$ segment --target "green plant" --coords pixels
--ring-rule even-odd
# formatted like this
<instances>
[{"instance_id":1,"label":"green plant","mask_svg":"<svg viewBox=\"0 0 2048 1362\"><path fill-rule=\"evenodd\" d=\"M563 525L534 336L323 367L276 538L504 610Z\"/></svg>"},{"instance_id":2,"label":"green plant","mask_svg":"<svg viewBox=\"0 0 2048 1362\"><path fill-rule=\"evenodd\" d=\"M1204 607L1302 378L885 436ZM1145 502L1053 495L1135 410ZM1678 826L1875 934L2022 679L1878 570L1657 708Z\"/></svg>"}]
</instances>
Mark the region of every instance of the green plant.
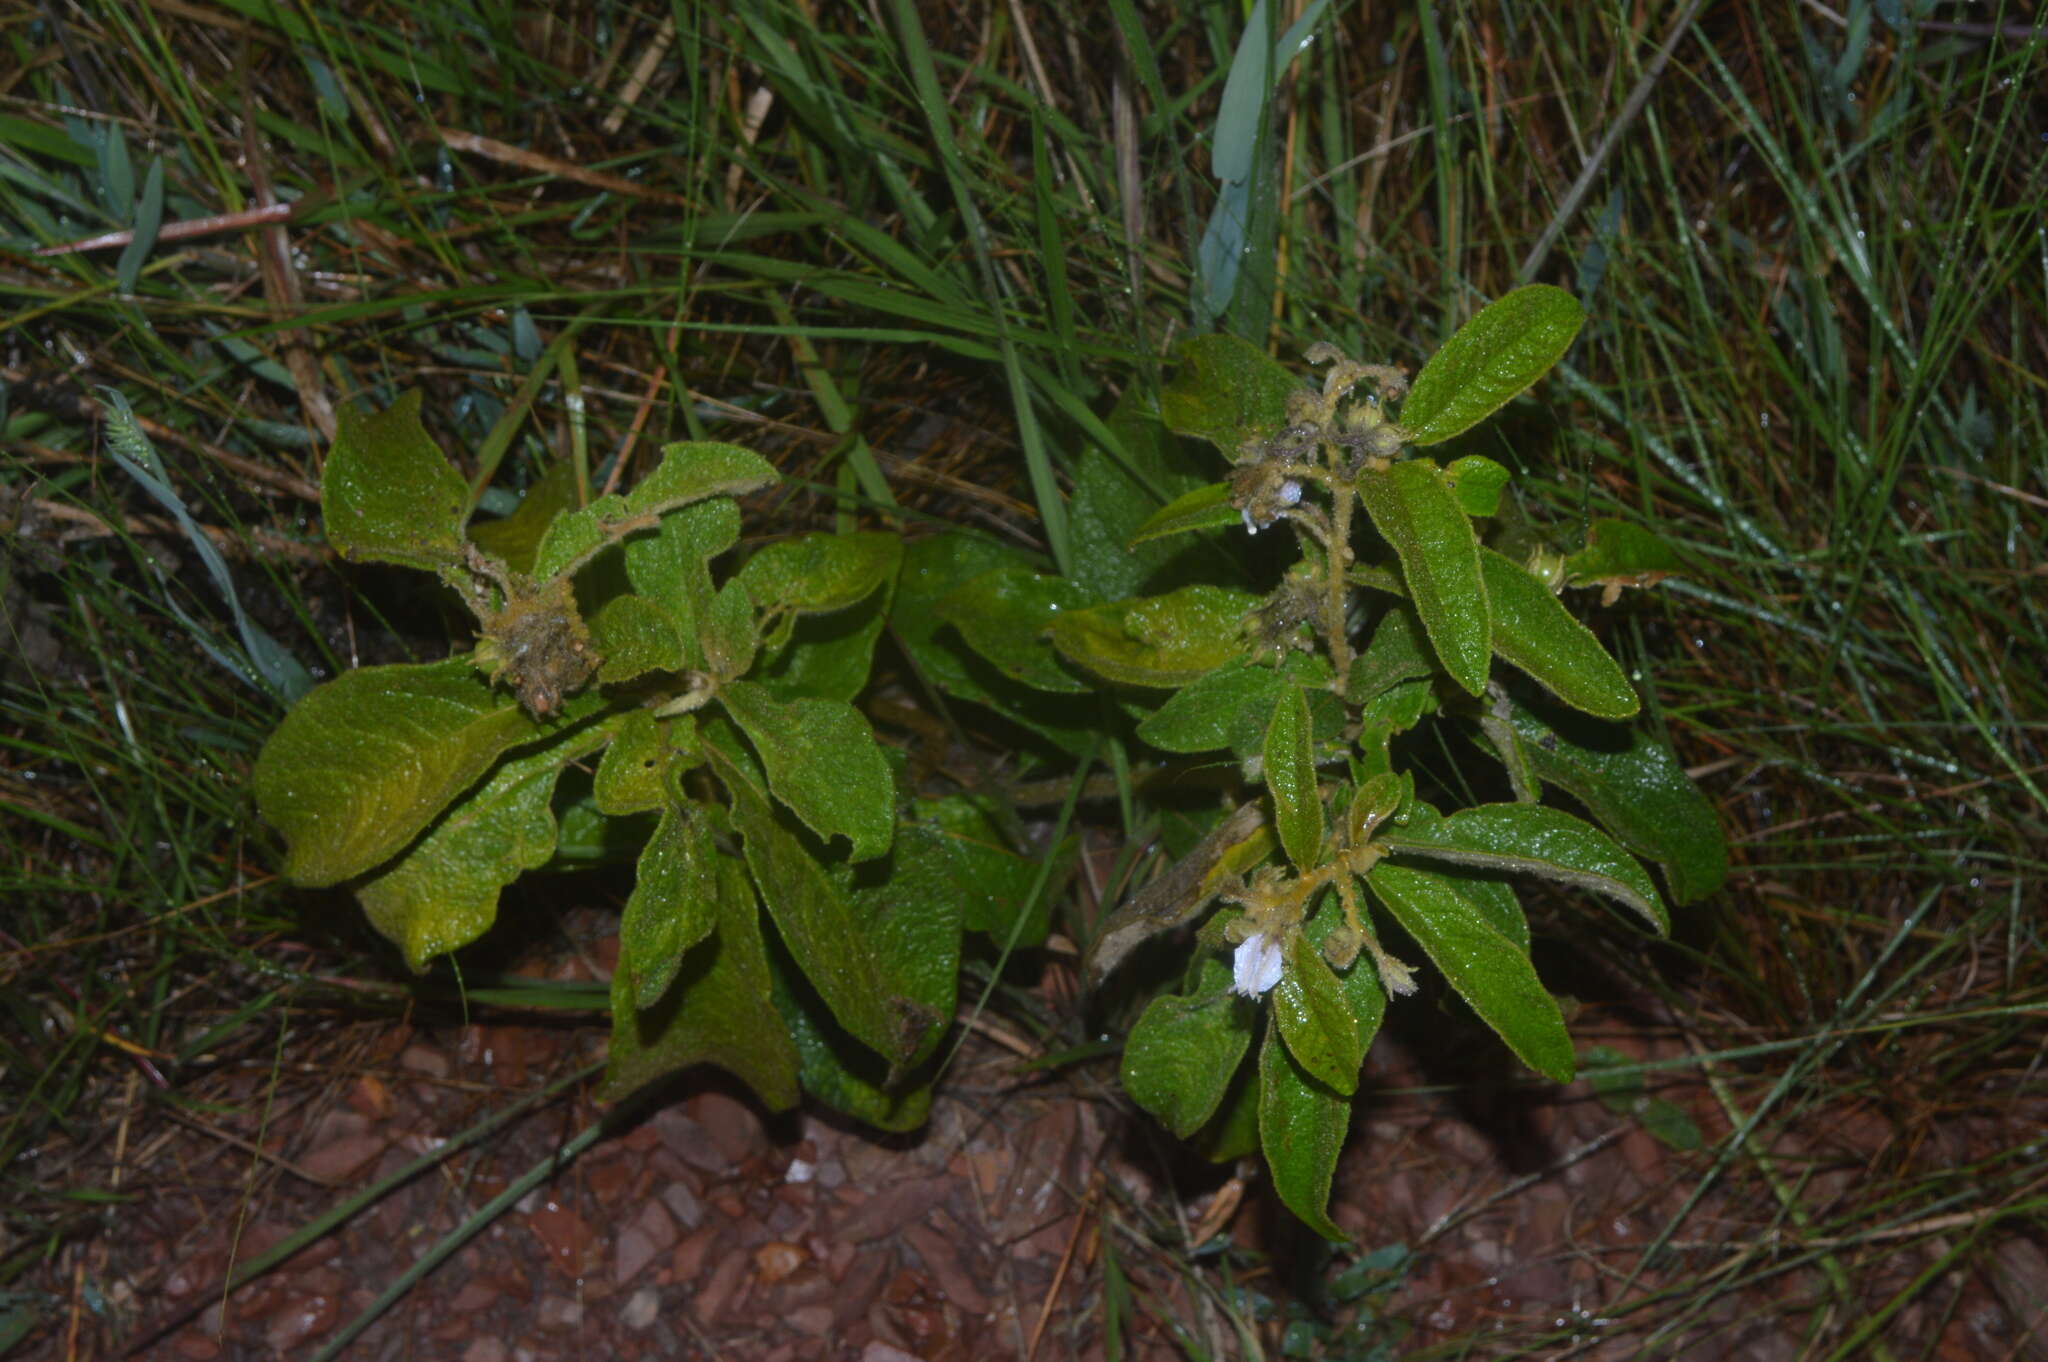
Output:
<instances>
[{"instance_id":1,"label":"green plant","mask_svg":"<svg viewBox=\"0 0 2048 1362\"><path fill-rule=\"evenodd\" d=\"M1125 566L1048 577L1023 555L964 535L814 534L766 545L718 581L711 564L738 542L738 497L775 479L765 461L729 444L677 443L631 492L578 505L568 477L543 478L512 517L466 529L470 489L420 428L416 398L342 426L322 482L327 534L342 554L436 572L477 616L478 641L466 658L353 671L306 696L266 746L254 773L260 807L287 838L286 875L305 885L351 882L371 919L418 968L490 927L502 887L558 856L560 823L621 823L641 850L621 929L608 1090L618 1095L698 1061L726 1067L777 1108L807 1091L873 1124L902 1129L923 1120L935 1050L953 1017L963 932L980 930L1007 948L1043 938L1045 873L1017 851L1007 810L979 796L922 797L855 707L885 624L928 685L1008 714L1056 755L1141 743L1169 756L1146 770L1149 797L1230 750L1229 797L1177 815L1187 857L1102 925L1088 962L1100 982L1143 940L1223 900L1198 932L1183 991L1154 999L1129 1034L1125 1085L1171 1129L1225 1155L1263 1146L1281 1196L1307 1223L1336 1237L1324 1203L1358 1074L1390 994L1413 991L1413 971L1383 946L1366 905L1375 900L1527 1064L1559 1080L1573 1067L1561 1014L1529 963L1529 930L1506 876L1535 874L1601 894L1668 930L1661 893L1625 846L1662 863L1675 896L1691 899L1719 882L1724 856L1712 815L1663 746L1620 729L1583 730L1556 703L1613 722L1638 711L1630 683L1549 585L1645 581L1671 567L1660 545L1615 531L1535 574L1481 544L1473 522L1494 515L1508 472L1492 460L1397 457L1459 435L1523 390L1564 352L1581 320L1570 296L1538 285L1503 297L1455 335L1408 389L1398 373L1311 348L1328 375L1316 394L1254 348L1220 335L1190 341L1154 416L1127 399L1112 419L1124 470L1077 476L1075 540L1122 555L1116 480L1154 469L1177 486L1168 431L1209 439L1236 463L1229 480L1190 490L1149 516L1131 537L1142 571L1186 579L1203 563L1158 556L1162 540L1294 526L1302 555L1270 591L1194 579L1154 597L1112 596ZM1433 712L1468 726L1505 771L1513 799L1443 812L1419 792L1398 739ZM1615 834L1536 800L1544 784L1567 790ZM1549 693L1541 699L1491 671L1496 655ZM1268 1013L1253 1082L1233 1082ZM586 791L563 772L601 752Z\"/></svg>"}]
</instances>

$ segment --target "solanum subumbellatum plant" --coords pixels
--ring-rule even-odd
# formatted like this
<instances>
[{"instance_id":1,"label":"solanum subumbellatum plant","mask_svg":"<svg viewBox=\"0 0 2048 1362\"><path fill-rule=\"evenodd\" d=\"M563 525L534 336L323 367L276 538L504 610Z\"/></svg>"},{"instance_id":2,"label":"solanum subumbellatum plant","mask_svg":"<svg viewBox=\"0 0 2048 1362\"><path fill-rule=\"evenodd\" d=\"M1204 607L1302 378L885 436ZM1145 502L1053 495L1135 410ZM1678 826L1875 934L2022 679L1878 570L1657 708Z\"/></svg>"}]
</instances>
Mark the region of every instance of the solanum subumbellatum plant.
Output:
<instances>
[{"instance_id":1,"label":"solanum subumbellatum plant","mask_svg":"<svg viewBox=\"0 0 2048 1362\"><path fill-rule=\"evenodd\" d=\"M1712 812L1663 745L1629 725L1640 704L1627 676L1557 597L1565 586L1647 584L1677 565L1659 541L1622 522L1598 522L1584 551L1514 562L1483 542L1510 475L1479 454L1440 463L1422 451L1465 432L1531 385L1571 343L1582 314L1561 290L1532 285L1477 313L1414 379L1313 346L1319 389L1253 347L1221 335L1187 341L1155 412L1128 395L1107 424L1124 449L1080 459L1072 512L1084 560L1065 578L1018 551L970 534L819 533L769 543L732 568L741 496L776 479L768 463L730 444L675 444L630 492L576 505L575 480L557 468L504 520L468 525L469 487L421 429L416 398L344 423L322 477L326 532L342 555L435 572L477 618L474 647L443 662L360 668L307 695L264 748L254 775L261 810L286 836L285 874L303 885L347 884L415 969L488 930L504 886L564 859L563 826L610 826L638 857L622 915L607 1091L616 1096L700 1061L727 1068L775 1108L808 1093L878 1126L902 1130L924 1119L937 1048L953 1017L965 935L979 932L1002 951L1045 939L1053 850L1033 858L1017 811L986 791L916 787L857 707L884 632L924 686L1002 714L1048 770L1110 745L1180 857L1094 930L1085 968L1101 985L1141 942L1179 927L1191 957L1178 985L1142 1007L1123 1051L1126 1088L1170 1129L1221 1158L1262 1149L1284 1202L1328 1235L1327 1193L1361 1067L1391 998L1413 992L1417 965L1385 944L1392 924L1530 1067L1561 1081L1573 1065L1560 1008L1538 979L1514 879L1533 875L1597 895L1665 932L1665 896L1636 856L1660 864L1670 896L1690 901L1719 883L1726 858ZM1418 783L1403 736L1426 722L1466 727L1510 797L1451 809ZM1242 565L1242 538L1286 529L1299 558L1260 588ZM1225 480L1193 486L1177 436L1212 443L1230 466ZM1594 822L1541 800L1547 786L1568 793Z\"/></svg>"}]
</instances>

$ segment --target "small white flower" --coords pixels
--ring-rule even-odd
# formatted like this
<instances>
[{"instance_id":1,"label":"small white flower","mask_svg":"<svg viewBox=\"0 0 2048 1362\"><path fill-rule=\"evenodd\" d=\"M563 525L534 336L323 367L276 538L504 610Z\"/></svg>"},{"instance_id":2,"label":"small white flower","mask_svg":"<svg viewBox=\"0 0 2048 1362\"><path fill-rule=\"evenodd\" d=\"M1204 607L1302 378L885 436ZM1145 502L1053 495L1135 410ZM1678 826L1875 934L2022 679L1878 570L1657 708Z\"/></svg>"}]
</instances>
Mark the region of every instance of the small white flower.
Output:
<instances>
[{"instance_id":1,"label":"small white flower","mask_svg":"<svg viewBox=\"0 0 2048 1362\"><path fill-rule=\"evenodd\" d=\"M1298 481L1291 479L1286 479L1280 484L1277 494L1277 499L1282 507L1291 507L1296 505L1300 502L1302 495L1302 487Z\"/></svg>"},{"instance_id":2,"label":"small white flower","mask_svg":"<svg viewBox=\"0 0 2048 1362\"><path fill-rule=\"evenodd\" d=\"M1279 943L1262 933L1254 933L1239 944L1234 954L1232 991L1245 997L1258 998L1279 982L1282 972L1282 951Z\"/></svg>"}]
</instances>

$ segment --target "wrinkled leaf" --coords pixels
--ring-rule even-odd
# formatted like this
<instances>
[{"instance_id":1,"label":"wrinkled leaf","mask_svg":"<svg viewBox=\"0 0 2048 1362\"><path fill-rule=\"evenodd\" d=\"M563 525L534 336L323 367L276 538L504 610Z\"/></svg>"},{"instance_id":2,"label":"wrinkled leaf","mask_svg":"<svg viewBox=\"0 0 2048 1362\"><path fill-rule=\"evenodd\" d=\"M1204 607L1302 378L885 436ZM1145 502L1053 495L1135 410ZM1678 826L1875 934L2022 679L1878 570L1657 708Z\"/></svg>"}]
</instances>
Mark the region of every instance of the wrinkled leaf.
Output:
<instances>
[{"instance_id":1,"label":"wrinkled leaf","mask_svg":"<svg viewBox=\"0 0 2048 1362\"><path fill-rule=\"evenodd\" d=\"M894 576L902 556L901 538L881 531L849 534L816 533L769 544L751 556L736 575L760 610L818 613L845 609L864 599Z\"/></svg>"},{"instance_id":2,"label":"wrinkled leaf","mask_svg":"<svg viewBox=\"0 0 2048 1362\"><path fill-rule=\"evenodd\" d=\"M1517 703L1510 712L1510 722L1525 759L1538 778L1570 793L1630 850L1663 865L1674 897L1683 904L1695 901L1719 888L1727 873L1727 848L1714 807L1686 775L1670 748L1636 729L1584 721L1566 713L1537 710Z\"/></svg>"},{"instance_id":3,"label":"wrinkled leaf","mask_svg":"<svg viewBox=\"0 0 2048 1362\"><path fill-rule=\"evenodd\" d=\"M1350 1100L1313 1078L1295 1059L1281 1039L1278 1027L1269 1026L1260 1051L1258 1113L1260 1141L1275 1189L1289 1209L1310 1228L1336 1242L1347 1238L1328 1216L1327 1205L1333 1174L1348 1128L1351 1111Z\"/></svg>"},{"instance_id":4,"label":"wrinkled leaf","mask_svg":"<svg viewBox=\"0 0 2048 1362\"><path fill-rule=\"evenodd\" d=\"M557 823L549 805L561 768L602 744L607 734L593 727L552 745L503 762L479 787L446 810L419 841L357 885L357 895L372 926L401 949L410 968L422 972L432 958L475 941L494 924L500 891L526 871L542 867L554 853Z\"/></svg>"},{"instance_id":5,"label":"wrinkled leaf","mask_svg":"<svg viewBox=\"0 0 2048 1362\"><path fill-rule=\"evenodd\" d=\"M1281 696L1271 715L1264 742L1264 777L1275 806L1275 827L1284 849L1298 870L1307 871L1319 866L1326 825L1313 759L1308 706L1303 691L1297 685Z\"/></svg>"},{"instance_id":6,"label":"wrinkled leaf","mask_svg":"<svg viewBox=\"0 0 2048 1362\"><path fill-rule=\"evenodd\" d=\"M999 826L988 797L958 794L917 801L917 813L944 848L955 894L961 906L963 929L983 932L996 942L1027 949L1043 943L1050 928L1050 911L1073 858L1074 842L1054 850L1058 859L1044 891L1031 898L1039 871L1038 861L1016 854Z\"/></svg>"},{"instance_id":7,"label":"wrinkled leaf","mask_svg":"<svg viewBox=\"0 0 2048 1362\"><path fill-rule=\"evenodd\" d=\"M1374 526L1396 551L1408 592L1436 654L1453 681L1475 697L1484 691L1493 646L1488 605L1480 566L1479 547L1470 522L1433 462L1414 458L1362 474L1357 487Z\"/></svg>"},{"instance_id":8,"label":"wrinkled leaf","mask_svg":"<svg viewBox=\"0 0 2048 1362\"><path fill-rule=\"evenodd\" d=\"M1307 688L1312 720L1312 735L1318 742L1334 737L1346 718L1327 688L1333 676L1327 662L1316 654L1290 652L1277 669L1246 659L1224 665L1175 692L1160 709L1142 721L1137 732L1143 740L1168 752L1195 753L1228 748L1249 757L1263 748L1266 727L1275 706L1289 687Z\"/></svg>"},{"instance_id":9,"label":"wrinkled leaf","mask_svg":"<svg viewBox=\"0 0 2048 1362\"><path fill-rule=\"evenodd\" d=\"M738 540L741 519L735 502L723 497L700 502L663 516L655 532L633 536L625 543L623 556L628 579L637 595L663 609L674 621L689 667L702 669L706 664L703 648L698 641L701 621L707 620L715 594L708 561L732 547Z\"/></svg>"},{"instance_id":10,"label":"wrinkled leaf","mask_svg":"<svg viewBox=\"0 0 2048 1362\"><path fill-rule=\"evenodd\" d=\"M1575 297L1553 286L1533 283L1507 293L1469 319L1423 367L1401 408L1400 421L1408 441L1421 446L1449 439L1478 423L1530 386L1564 355L1584 321L1584 313Z\"/></svg>"},{"instance_id":11,"label":"wrinkled leaf","mask_svg":"<svg viewBox=\"0 0 2048 1362\"><path fill-rule=\"evenodd\" d=\"M1321 1084L1347 1097L1355 1091L1364 1053L1359 1023L1338 979L1315 944L1304 934L1295 934L1286 947L1285 969L1272 994L1272 1011L1287 1048L1300 1067Z\"/></svg>"},{"instance_id":12,"label":"wrinkled leaf","mask_svg":"<svg viewBox=\"0 0 2048 1362\"><path fill-rule=\"evenodd\" d=\"M777 481L774 468L756 454L736 446L709 442L682 442L665 446L660 464L629 493L599 498L580 510L561 516L549 527L536 552L532 575L542 579L573 571L610 544L638 532L654 529L663 514L713 497L741 495Z\"/></svg>"},{"instance_id":13,"label":"wrinkled leaf","mask_svg":"<svg viewBox=\"0 0 2048 1362\"><path fill-rule=\"evenodd\" d=\"M600 1095L615 1102L651 1082L699 1063L711 1063L742 1079L769 1110L787 1110L799 1101L798 1054L781 1014L771 1001L772 983L756 905L745 867L731 857L720 857L715 863L716 924L711 934L686 953L672 985L652 1007L639 1008L627 970L617 971L612 984L613 1023L607 1072Z\"/></svg>"},{"instance_id":14,"label":"wrinkled leaf","mask_svg":"<svg viewBox=\"0 0 2048 1362\"><path fill-rule=\"evenodd\" d=\"M1268 440L1288 422L1287 397L1303 387L1292 373L1260 349L1234 336L1218 333L1194 337L1181 343L1173 355L1179 367L1172 381L1160 393L1160 414L1168 429L1209 440L1234 461L1248 442Z\"/></svg>"},{"instance_id":15,"label":"wrinkled leaf","mask_svg":"<svg viewBox=\"0 0 2048 1362\"><path fill-rule=\"evenodd\" d=\"M850 608L826 614L806 616L796 621L785 644L755 666L749 676L784 700L808 697L850 702L865 689L872 673L873 652L888 616L890 589L888 584Z\"/></svg>"},{"instance_id":16,"label":"wrinkled leaf","mask_svg":"<svg viewBox=\"0 0 2048 1362\"><path fill-rule=\"evenodd\" d=\"M288 842L283 875L302 886L326 886L375 867L412 841L454 799L477 782L505 751L543 731L511 698L495 693L463 658L436 663L360 668L314 689L291 711L263 747L252 774L258 808Z\"/></svg>"},{"instance_id":17,"label":"wrinkled leaf","mask_svg":"<svg viewBox=\"0 0 2048 1362\"><path fill-rule=\"evenodd\" d=\"M1252 594L1213 586L1192 586L1161 596L1109 603L1080 610L1062 611L1052 620L1053 642L1064 658L1122 684L1165 688L1184 685L1250 651L1244 635L1244 621L1259 602Z\"/></svg>"},{"instance_id":18,"label":"wrinkled leaf","mask_svg":"<svg viewBox=\"0 0 2048 1362\"><path fill-rule=\"evenodd\" d=\"M1434 873L1384 861L1373 867L1366 878L1371 889L1472 1007L1522 1061L1560 1083L1571 1080L1574 1056L1559 1008L1538 977L1527 953L1501 933L1471 902L1458 893L1454 882Z\"/></svg>"},{"instance_id":19,"label":"wrinkled leaf","mask_svg":"<svg viewBox=\"0 0 2048 1362\"><path fill-rule=\"evenodd\" d=\"M1604 719L1626 719L1639 712L1639 700L1620 667L1595 638L1538 579L1492 549L1481 549L1481 566L1493 623L1493 650L1567 703Z\"/></svg>"},{"instance_id":20,"label":"wrinkled leaf","mask_svg":"<svg viewBox=\"0 0 2048 1362\"><path fill-rule=\"evenodd\" d=\"M1188 543L1139 542L1135 536L1160 508L1205 481L1214 464L1211 454L1169 433L1143 396L1143 384L1127 386L1105 423L1122 445L1118 453L1091 441L1083 446L1073 466L1074 491L1069 503L1069 536L1073 578L1098 599L1114 599L1182 584L1186 577Z\"/></svg>"},{"instance_id":21,"label":"wrinkled leaf","mask_svg":"<svg viewBox=\"0 0 2048 1362\"><path fill-rule=\"evenodd\" d=\"M1573 586L1608 584L1649 587L1667 576L1683 572L1683 563L1668 543L1652 531L1618 518L1599 518L1588 527L1586 547L1565 559L1566 581Z\"/></svg>"},{"instance_id":22,"label":"wrinkled leaf","mask_svg":"<svg viewBox=\"0 0 2048 1362\"><path fill-rule=\"evenodd\" d=\"M1610 838L1574 815L1544 805L1502 802L1464 809L1432 822L1411 821L1409 826L1385 830L1381 840L1390 852L1437 859L1490 872L1531 874L1609 897L1646 919L1658 932L1668 934L1669 920L1654 885L1640 865Z\"/></svg>"},{"instance_id":23,"label":"wrinkled leaf","mask_svg":"<svg viewBox=\"0 0 2048 1362\"><path fill-rule=\"evenodd\" d=\"M726 680L744 675L752 666L761 642L755 614L749 594L739 582L729 582L715 593L704 616L699 639L707 668L715 677Z\"/></svg>"},{"instance_id":24,"label":"wrinkled leaf","mask_svg":"<svg viewBox=\"0 0 2048 1362\"><path fill-rule=\"evenodd\" d=\"M1178 497L1149 516L1134 533L1129 542L1133 548L1159 539L1206 529L1232 526L1240 523L1240 511L1233 505L1231 485L1225 482L1199 487Z\"/></svg>"},{"instance_id":25,"label":"wrinkled leaf","mask_svg":"<svg viewBox=\"0 0 2048 1362\"><path fill-rule=\"evenodd\" d=\"M777 817L760 776L743 756L714 740L705 749L732 798L731 813L760 893L783 943L840 1026L892 1066L903 1063L919 1050L933 1021L892 976L842 882L816 859L801 837Z\"/></svg>"},{"instance_id":26,"label":"wrinkled leaf","mask_svg":"<svg viewBox=\"0 0 2048 1362\"><path fill-rule=\"evenodd\" d=\"M708 821L691 805L667 808L638 860L635 885L623 912L619 930L619 972L626 977L636 1006L644 1010L660 1000L682 966L684 953L704 939L718 923L720 861Z\"/></svg>"},{"instance_id":27,"label":"wrinkled leaf","mask_svg":"<svg viewBox=\"0 0 2048 1362\"><path fill-rule=\"evenodd\" d=\"M1120 1072L1126 1092L1177 1137L1189 1138L1215 1115L1250 1045L1252 1010L1230 993L1231 969L1214 954L1202 957L1196 983L1183 994L1156 996L1127 1035Z\"/></svg>"},{"instance_id":28,"label":"wrinkled leaf","mask_svg":"<svg viewBox=\"0 0 2048 1362\"><path fill-rule=\"evenodd\" d=\"M530 485L512 513L497 519L474 522L467 529L471 541L518 573L530 573L538 546L547 529L559 515L575 509L577 489L575 466L566 458L553 463L544 474Z\"/></svg>"},{"instance_id":29,"label":"wrinkled leaf","mask_svg":"<svg viewBox=\"0 0 2048 1362\"><path fill-rule=\"evenodd\" d=\"M1443 468L1444 474L1460 505L1469 516L1491 517L1497 514L1501 494L1510 478L1509 471L1497 462L1480 455L1469 455L1454 460Z\"/></svg>"},{"instance_id":30,"label":"wrinkled leaf","mask_svg":"<svg viewBox=\"0 0 2048 1362\"><path fill-rule=\"evenodd\" d=\"M683 670L689 662L672 614L639 595L621 595L607 602L588 622L592 645L602 661L596 677L601 684L618 684L651 672Z\"/></svg>"},{"instance_id":31,"label":"wrinkled leaf","mask_svg":"<svg viewBox=\"0 0 2048 1362\"><path fill-rule=\"evenodd\" d=\"M937 616L952 625L975 652L1011 679L1041 690L1078 694L1092 690L1088 683L1064 668L1046 635L1056 620L1091 604L1094 598L1066 578L1039 575L1019 568L1002 568L977 576L948 594L936 607Z\"/></svg>"},{"instance_id":32,"label":"wrinkled leaf","mask_svg":"<svg viewBox=\"0 0 2048 1362\"><path fill-rule=\"evenodd\" d=\"M1354 660L1347 680L1346 699L1359 705L1404 682L1427 679L1437 671L1437 663L1425 632L1412 608L1403 602L1388 609L1380 619L1366 648Z\"/></svg>"},{"instance_id":33,"label":"wrinkled leaf","mask_svg":"<svg viewBox=\"0 0 2048 1362\"><path fill-rule=\"evenodd\" d=\"M890 769L865 718L850 703L806 697L783 702L758 683L733 680L720 689L719 701L747 736L761 760L771 793L823 840L845 835L852 845L852 860L861 861L882 855L888 849L895 822L894 784Z\"/></svg>"},{"instance_id":34,"label":"wrinkled leaf","mask_svg":"<svg viewBox=\"0 0 2048 1362\"><path fill-rule=\"evenodd\" d=\"M667 783L672 770L697 765L694 723L690 718L658 719L648 710L636 709L625 713L593 776L592 793L596 808L603 814L616 817L658 809L667 803Z\"/></svg>"},{"instance_id":35,"label":"wrinkled leaf","mask_svg":"<svg viewBox=\"0 0 2048 1362\"><path fill-rule=\"evenodd\" d=\"M419 418L421 395L417 390L404 394L387 410L365 418L346 404L337 409L338 430L322 476L322 514L328 540L344 558L384 562L437 571L461 561L462 529L468 505L468 486L424 430Z\"/></svg>"},{"instance_id":36,"label":"wrinkled leaf","mask_svg":"<svg viewBox=\"0 0 2048 1362\"><path fill-rule=\"evenodd\" d=\"M801 1083L806 1094L876 1129L894 1132L913 1131L927 1120L933 1095L929 1082L889 1084L888 1067L834 1023L822 1000L799 978L793 977L788 959L779 953L773 960L774 1001L797 1051Z\"/></svg>"}]
</instances>

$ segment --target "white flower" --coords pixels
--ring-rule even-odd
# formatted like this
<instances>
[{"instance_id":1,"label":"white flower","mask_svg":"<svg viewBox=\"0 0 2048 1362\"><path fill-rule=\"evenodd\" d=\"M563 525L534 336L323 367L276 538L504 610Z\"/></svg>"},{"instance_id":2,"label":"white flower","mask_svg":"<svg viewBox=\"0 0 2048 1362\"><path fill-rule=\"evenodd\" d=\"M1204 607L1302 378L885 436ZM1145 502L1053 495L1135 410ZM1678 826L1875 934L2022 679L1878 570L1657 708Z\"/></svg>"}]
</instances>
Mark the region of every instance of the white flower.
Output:
<instances>
[{"instance_id":1,"label":"white flower","mask_svg":"<svg viewBox=\"0 0 2048 1362\"><path fill-rule=\"evenodd\" d=\"M1282 970L1282 951L1279 943L1262 933L1254 933L1236 947L1233 963L1234 983L1231 991L1246 997L1257 998L1280 981Z\"/></svg>"}]
</instances>

